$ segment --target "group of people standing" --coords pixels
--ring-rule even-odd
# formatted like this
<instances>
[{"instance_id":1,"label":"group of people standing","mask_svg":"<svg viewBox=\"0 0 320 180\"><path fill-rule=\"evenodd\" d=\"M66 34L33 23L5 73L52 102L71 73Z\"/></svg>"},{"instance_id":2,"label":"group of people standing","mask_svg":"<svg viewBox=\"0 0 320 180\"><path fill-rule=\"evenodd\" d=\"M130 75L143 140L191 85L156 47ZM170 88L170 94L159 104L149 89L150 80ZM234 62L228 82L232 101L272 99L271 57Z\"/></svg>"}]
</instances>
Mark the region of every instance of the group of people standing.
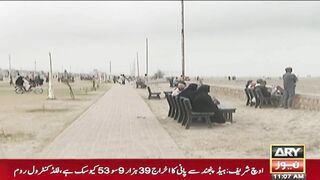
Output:
<instances>
[{"instance_id":1,"label":"group of people standing","mask_svg":"<svg viewBox=\"0 0 320 180\"><path fill-rule=\"evenodd\" d=\"M125 85L125 84L127 77L123 74L119 75L121 76L113 76L113 81L114 83L118 83L124 85Z\"/></svg>"},{"instance_id":2,"label":"group of people standing","mask_svg":"<svg viewBox=\"0 0 320 180\"><path fill-rule=\"evenodd\" d=\"M188 98L190 101L192 106L192 110L196 112L213 112L216 114L212 117L211 118L211 122L220 123L224 123L226 122L224 117L222 113L217 106L221 103L215 98L210 96L209 94L210 90L210 86L208 85L200 85L198 88L198 84L194 83L190 83L188 86L184 81L180 81L172 93L172 96L178 96Z\"/></svg>"}]
</instances>

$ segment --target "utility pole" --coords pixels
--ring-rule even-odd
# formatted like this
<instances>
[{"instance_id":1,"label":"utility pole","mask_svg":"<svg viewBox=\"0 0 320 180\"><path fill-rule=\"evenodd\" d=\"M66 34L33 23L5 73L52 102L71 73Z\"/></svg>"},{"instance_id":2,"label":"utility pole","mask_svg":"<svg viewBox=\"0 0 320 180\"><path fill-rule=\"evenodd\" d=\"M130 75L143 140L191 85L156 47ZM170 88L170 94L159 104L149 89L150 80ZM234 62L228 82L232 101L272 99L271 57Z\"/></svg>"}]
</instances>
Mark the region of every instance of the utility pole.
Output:
<instances>
[{"instance_id":1,"label":"utility pole","mask_svg":"<svg viewBox=\"0 0 320 180\"><path fill-rule=\"evenodd\" d=\"M109 81L111 77L111 61L109 61Z\"/></svg>"},{"instance_id":2,"label":"utility pole","mask_svg":"<svg viewBox=\"0 0 320 180\"><path fill-rule=\"evenodd\" d=\"M52 67L52 59L50 51L49 54L50 67L49 76L49 80L48 95L48 99L52 100L55 99L54 94L53 84L52 80L53 82Z\"/></svg>"},{"instance_id":3,"label":"utility pole","mask_svg":"<svg viewBox=\"0 0 320 180\"><path fill-rule=\"evenodd\" d=\"M136 76L136 66L135 57L133 60L133 76Z\"/></svg>"},{"instance_id":4,"label":"utility pole","mask_svg":"<svg viewBox=\"0 0 320 180\"><path fill-rule=\"evenodd\" d=\"M106 70L104 74L104 81L106 84L107 80L107 76L108 66L108 62L106 60Z\"/></svg>"},{"instance_id":5,"label":"utility pole","mask_svg":"<svg viewBox=\"0 0 320 180\"><path fill-rule=\"evenodd\" d=\"M148 73L148 38L146 38L146 76L150 75Z\"/></svg>"},{"instance_id":6,"label":"utility pole","mask_svg":"<svg viewBox=\"0 0 320 180\"><path fill-rule=\"evenodd\" d=\"M182 59L182 78L184 81L185 75L185 56L184 41L184 2L185 1L181 0L181 10L182 8L181 13L182 17L181 18L182 22L181 20L182 23L181 36L181 43Z\"/></svg>"},{"instance_id":7,"label":"utility pole","mask_svg":"<svg viewBox=\"0 0 320 180\"><path fill-rule=\"evenodd\" d=\"M34 68L34 77L36 74L36 64L37 66L36 61L35 59L34 63L35 67Z\"/></svg>"},{"instance_id":8,"label":"utility pole","mask_svg":"<svg viewBox=\"0 0 320 180\"><path fill-rule=\"evenodd\" d=\"M140 77L139 69L139 65L138 52L137 53L137 69L138 77Z\"/></svg>"},{"instance_id":9,"label":"utility pole","mask_svg":"<svg viewBox=\"0 0 320 180\"><path fill-rule=\"evenodd\" d=\"M10 54L8 55L9 61L9 81L11 78L11 55Z\"/></svg>"},{"instance_id":10,"label":"utility pole","mask_svg":"<svg viewBox=\"0 0 320 180\"><path fill-rule=\"evenodd\" d=\"M13 82L11 74L11 55L10 54L8 55L9 61L9 77L8 75L9 79L9 82L10 86L13 85Z\"/></svg>"}]
</instances>

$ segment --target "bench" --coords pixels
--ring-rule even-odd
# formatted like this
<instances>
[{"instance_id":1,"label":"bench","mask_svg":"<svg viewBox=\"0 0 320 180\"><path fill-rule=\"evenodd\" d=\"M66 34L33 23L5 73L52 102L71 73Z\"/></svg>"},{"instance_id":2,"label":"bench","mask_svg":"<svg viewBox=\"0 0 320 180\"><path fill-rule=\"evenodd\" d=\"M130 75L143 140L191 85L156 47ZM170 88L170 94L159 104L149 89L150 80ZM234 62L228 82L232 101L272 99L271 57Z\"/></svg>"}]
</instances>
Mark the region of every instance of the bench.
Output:
<instances>
[{"instance_id":1,"label":"bench","mask_svg":"<svg viewBox=\"0 0 320 180\"><path fill-rule=\"evenodd\" d=\"M180 115L181 111L180 110L180 106L178 102L178 96L172 96L173 98L173 104L175 108L175 110L173 118L175 120L177 120Z\"/></svg>"},{"instance_id":2,"label":"bench","mask_svg":"<svg viewBox=\"0 0 320 180\"><path fill-rule=\"evenodd\" d=\"M159 99L160 99L160 96L161 92L152 92L149 86L147 87L148 91L149 95L148 94L148 99L154 98Z\"/></svg>"},{"instance_id":3,"label":"bench","mask_svg":"<svg viewBox=\"0 0 320 180\"><path fill-rule=\"evenodd\" d=\"M192 111L192 108L191 103L189 99L185 98L183 101L183 105L184 104L187 116L186 120L187 120L185 124L186 127L184 128L189 129L193 119L196 118L203 118L205 119L207 123L209 128L212 127L211 119L210 117L214 116L215 113L213 112L196 112Z\"/></svg>"},{"instance_id":4,"label":"bench","mask_svg":"<svg viewBox=\"0 0 320 180\"><path fill-rule=\"evenodd\" d=\"M192 111L192 106L190 101L188 98L176 96L169 95L168 94L167 99L169 105L169 109L168 116L172 118L178 122L187 129L189 129L193 119L196 118L204 118L210 128L212 126L211 119L211 118L216 113L212 112L196 112ZM227 122L233 122L233 113L235 113L236 109L237 108L231 108L221 104L217 106L222 113Z\"/></svg>"},{"instance_id":5,"label":"bench","mask_svg":"<svg viewBox=\"0 0 320 180\"><path fill-rule=\"evenodd\" d=\"M167 101L169 106L168 117L172 117L173 115L172 116L174 109L173 103L172 100L173 102L171 94L167 94L165 97Z\"/></svg>"},{"instance_id":6,"label":"bench","mask_svg":"<svg viewBox=\"0 0 320 180\"><path fill-rule=\"evenodd\" d=\"M168 100L169 104L169 107L171 103L171 113L170 111L170 107L169 110L169 114L170 116L169 117L173 118L176 110L176 105L175 107L173 96L172 95L168 95L167 97L169 101Z\"/></svg>"},{"instance_id":7,"label":"bench","mask_svg":"<svg viewBox=\"0 0 320 180\"><path fill-rule=\"evenodd\" d=\"M219 104L218 107L219 109L222 113L227 122L231 122L232 124L233 120L233 113L235 113L236 109L237 108L233 108L227 107L221 104Z\"/></svg>"},{"instance_id":8,"label":"bench","mask_svg":"<svg viewBox=\"0 0 320 180\"><path fill-rule=\"evenodd\" d=\"M137 80L136 83L136 88L140 88L139 87L144 89L144 88L148 87L147 86L144 81L141 80Z\"/></svg>"}]
</instances>

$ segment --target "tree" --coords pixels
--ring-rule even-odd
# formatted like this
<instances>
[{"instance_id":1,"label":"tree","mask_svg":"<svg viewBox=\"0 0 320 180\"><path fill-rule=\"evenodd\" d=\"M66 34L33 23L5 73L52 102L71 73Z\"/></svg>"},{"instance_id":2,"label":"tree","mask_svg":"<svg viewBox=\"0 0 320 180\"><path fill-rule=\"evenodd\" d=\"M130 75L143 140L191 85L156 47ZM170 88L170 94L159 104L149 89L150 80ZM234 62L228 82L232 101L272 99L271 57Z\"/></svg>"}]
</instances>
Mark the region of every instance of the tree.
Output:
<instances>
[{"instance_id":1,"label":"tree","mask_svg":"<svg viewBox=\"0 0 320 180\"><path fill-rule=\"evenodd\" d=\"M154 74L154 77L153 75L154 79L160 79L164 77L164 72L160 70L156 70L158 71Z\"/></svg>"},{"instance_id":2,"label":"tree","mask_svg":"<svg viewBox=\"0 0 320 180\"><path fill-rule=\"evenodd\" d=\"M52 67L52 61L51 54L49 51L50 70L49 73L49 78L48 76L49 80L48 95L48 99L52 99L51 100L55 99L54 93L53 82Z\"/></svg>"},{"instance_id":3,"label":"tree","mask_svg":"<svg viewBox=\"0 0 320 180\"><path fill-rule=\"evenodd\" d=\"M71 98L73 99L71 100L75 100L75 96L74 95L73 90L69 82L71 79L71 77L68 73L66 69L64 72L63 82L68 86Z\"/></svg>"}]
</instances>

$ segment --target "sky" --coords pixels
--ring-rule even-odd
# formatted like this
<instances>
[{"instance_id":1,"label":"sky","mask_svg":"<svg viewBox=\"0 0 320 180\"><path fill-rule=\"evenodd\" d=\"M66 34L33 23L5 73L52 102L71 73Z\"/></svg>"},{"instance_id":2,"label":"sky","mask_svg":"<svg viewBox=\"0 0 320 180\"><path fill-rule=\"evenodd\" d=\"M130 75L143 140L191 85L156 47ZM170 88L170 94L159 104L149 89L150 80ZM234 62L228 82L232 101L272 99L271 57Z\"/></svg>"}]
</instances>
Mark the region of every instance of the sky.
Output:
<instances>
[{"instance_id":1,"label":"sky","mask_svg":"<svg viewBox=\"0 0 320 180\"><path fill-rule=\"evenodd\" d=\"M12 2L0 2L0 68L8 69L8 55L11 55L12 68L33 70L36 62L37 69L48 70L49 66L48 52L52 53L53 71L61 71L65 69L81 73L90 72L94 69L109 72L109 62L112 61L112 74L130 74L136 65L137 53L140 64L140 74L145 74L145 40L149 38L149 73L152 74L159 69L163 71L168 75L181 75L181 1L86 1L53 1L31 2L16 1ZM237 1L185 1L185 53L186 75L191 76L280 76L284 71L285 67L292 66L295 73L301 76L311 75L320 76L320 19L320 2L286 1L277 2L273 1L262 2L254 1L241 2Z\"/></svg>"}]
</instances>

